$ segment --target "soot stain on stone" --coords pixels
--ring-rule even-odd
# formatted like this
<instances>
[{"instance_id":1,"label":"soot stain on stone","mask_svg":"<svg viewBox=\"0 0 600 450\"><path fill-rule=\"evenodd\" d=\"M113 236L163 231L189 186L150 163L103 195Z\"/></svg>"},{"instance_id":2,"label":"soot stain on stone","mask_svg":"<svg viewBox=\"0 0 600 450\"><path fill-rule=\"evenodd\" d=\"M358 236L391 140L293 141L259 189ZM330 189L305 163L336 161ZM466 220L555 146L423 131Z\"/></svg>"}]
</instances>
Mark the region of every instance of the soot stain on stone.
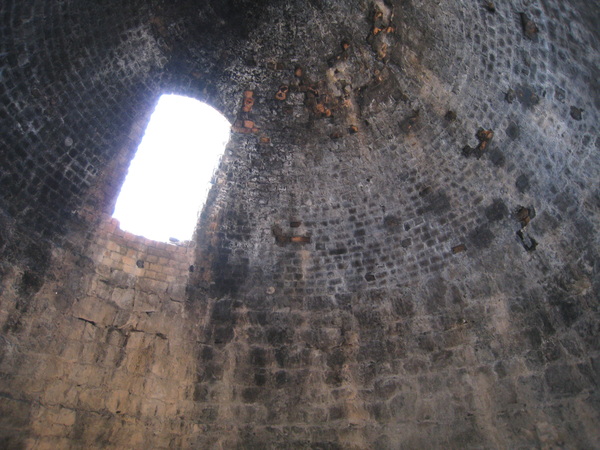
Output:
<instances>
[{"instance_id":1,"label":"soot stain on stone","mask_svg":"<svg viewBox=\"0 0 600 450\"><path fill-rule=\"evenodd\" d=\"M515 140L519 137L520 131L519 127L516 123L511 121L507 127L506 130L506 134L511 140Z\"/></svg>"},{"instance_id":2,"label":"soot stain on stone","mask_svg":"<svg viewBox=\"0 0 600 450\"><path fill-rule=\"evenodd\" d=\"M504 202L500 199L494 199L493 203L485 209L485 214L487 219L491 222L496 222L501 220L508 216L509 213L508 208Z\"/></svg>"},{"instance_id":3,"label":"soot stain on stone","mask_svg":"<svg viewBox=\"0 0 600 450\"><path fill-rule=\"evenodd\" d=\"M528 85L519 85L516 89L516 98L524 107L528 109L532 109L540 103L540 98L535 89Z\"/></svg>"},{"instance_id":4,"label":"soot stain on stone","mask_svg":"<svg viewBox=\"0 0 600 450\"><path fill-rule=\"evenodd\" d=\"M474 247L481 250L489 247L492 243L495 237L487 224L483 224L474 229L469 235L469 239L473 246Z\"/></svg>"},{"instance_id":5,"label":"soot stain on stone","mask_svg":"<svg viewBox=\"0 0 600 450\"><path fill-rule=\"evenodd\" d=\"M515 182L515 185L519 192L523 193L529 190L530 186L529 176L522 174L517 177L517 178Z\"/></svg>"}]
</instances>

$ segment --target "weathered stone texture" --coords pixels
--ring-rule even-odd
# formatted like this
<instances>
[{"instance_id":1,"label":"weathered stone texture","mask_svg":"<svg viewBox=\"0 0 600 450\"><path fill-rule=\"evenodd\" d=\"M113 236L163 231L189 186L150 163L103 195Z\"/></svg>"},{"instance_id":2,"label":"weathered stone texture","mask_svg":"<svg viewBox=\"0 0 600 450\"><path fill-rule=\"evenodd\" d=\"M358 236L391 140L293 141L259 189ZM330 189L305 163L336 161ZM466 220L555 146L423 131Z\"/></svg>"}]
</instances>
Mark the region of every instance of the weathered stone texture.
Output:
<instances>
[{"instance_id":1,"label":"weathered stone texture","mask_svg":"<svg viewBox=\"0 0 600 450\"><path fill-rule=\"evenodd\" d=\"M600 346L599 287L600 161L599 112L600 10L594 2L552 0L491 2L378 1L159 1L53 2L9 0L0 6L0 120L0 327L0 446L14 448L597 448L600 441ZM232 121L232 135L193 242L181 247L147 241L123 232L107 217L157 97L165 91L191 95L220 109Z\"/></svg>"},{"instance_id":2,"label":"weathered stone texture","mask_svg":"<svg viewBox=\"0 0 600 450\"><path fill-rule=\"evenodd\" d=\"M17 293L4 292L2 313L7 315L2 363L3 371L13 390L4 394L2 402L7 411L26 410L29 430L25 439L16 441L33 448L58 448L72 446L74 442L93 442L99 446L171 446L181 442L179 414L184 410L189 388L193 381L194 345L190 340L189 328L181 323L184 313L185 290L194 249L153 242L121 231L116 220L107 220L91 238L85 255L76 260L67 252L56 249L53 255L54 271L37 295L39 299L34 311L10 311L10 301L19 302ZM31 344L23 347L18 340L22 327L29 327ZM17 430L10 421L5 428L9 436ZM160 429L161 437L154 440L147 438ZM26 366L16 373L10 371L22 363ZM14 413L6 412L5 417L12 422ZM15 441L8 440L7 447L16 446Z\"/></svg>"}]
</instances>

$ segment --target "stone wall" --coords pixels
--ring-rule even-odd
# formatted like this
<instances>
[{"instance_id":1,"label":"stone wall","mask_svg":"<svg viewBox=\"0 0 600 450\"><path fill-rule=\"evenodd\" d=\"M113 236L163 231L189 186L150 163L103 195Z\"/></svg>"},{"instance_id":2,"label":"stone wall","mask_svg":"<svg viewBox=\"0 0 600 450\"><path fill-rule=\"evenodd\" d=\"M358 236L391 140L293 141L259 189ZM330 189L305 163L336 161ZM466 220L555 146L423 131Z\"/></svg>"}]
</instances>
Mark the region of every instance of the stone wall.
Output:
<instances>
[{"instance_id":1,"label":"stone wall","mask_svg":"<svg viewBox=\"0 0 600 450\"><path fill-rule=\"evenodd\" d=\"M121 231L116 220L105 217L97 232L91 237L86 252L75 259L67 252L56 248L53 253L53 270L44 286L37 294L38 300L31 310L16 306L17 316L12 310L12 302L19 302L19 293L8 290L3 293L2 313L4 328L2 370L5 387L1 400L3 413L4 447L49 448L70 448L74 442L88 442L100 447L157 448L182 445L181 426L182 416L191 395L190 387L194 378L194 343L190 336L190 325L185 323L184 305L187 281L193 266L193 248L155 242ZM29 333L32 344L24 347L17 336Z\"/></svg>"},{"instance_id":2,"label":"stone wall","mask_svg":"<svg viewBox=\"0 0 600 450\"><path fill-rule=\"evenodd\" d=\"M2 120L6 125L0 158L0 443L9 448L509 448L595 448L600 440L600 320L598 306L600 255L599 70L599 9L593 2L540 0L520 2L346 1L116 2L49 2L20 0L2 5ZM232 121L232 135L191 246L179 247L149 242L118 231L108 217L127 168L158 95L171 92L190 95L214 105Z\"/></svg>"}]
</instances>

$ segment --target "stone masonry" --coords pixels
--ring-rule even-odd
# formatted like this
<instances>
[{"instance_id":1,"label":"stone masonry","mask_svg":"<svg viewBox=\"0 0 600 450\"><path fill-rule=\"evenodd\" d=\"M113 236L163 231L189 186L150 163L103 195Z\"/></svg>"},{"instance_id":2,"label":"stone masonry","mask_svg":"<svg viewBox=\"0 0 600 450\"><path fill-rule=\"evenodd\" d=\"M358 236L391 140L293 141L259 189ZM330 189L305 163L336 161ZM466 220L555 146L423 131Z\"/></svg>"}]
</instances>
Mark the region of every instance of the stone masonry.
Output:
<instances>
[{"instance_id":1,"label":"stone masonry","mask_svg":"<svg viewBox=\"0 0 600 450\"><path fill-rule=\"evenodd\" d=\"M243 449L599 448L600 436L600 135L600 6L581 0L436 1L432 0L184 0L172 1L7 0L0 4L0 423L0 449L146 448ZM122 231L110 217L121 185L157 99L166 92L187 95L213 105L232 122L231 137L192 241L180 245L152 242Z\"/></svg>"}]
</instances>

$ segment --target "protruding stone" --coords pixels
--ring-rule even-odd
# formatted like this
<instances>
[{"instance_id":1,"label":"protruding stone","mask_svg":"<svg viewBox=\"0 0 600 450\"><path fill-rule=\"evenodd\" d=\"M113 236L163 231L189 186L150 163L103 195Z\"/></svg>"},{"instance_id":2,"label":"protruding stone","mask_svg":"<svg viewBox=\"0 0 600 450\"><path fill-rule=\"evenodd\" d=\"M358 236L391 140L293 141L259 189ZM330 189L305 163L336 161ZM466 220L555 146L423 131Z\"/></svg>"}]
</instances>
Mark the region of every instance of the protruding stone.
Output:
<instances>
[{"instance_id":1,"label":"protruding stone","mask_svg":"<svg viewBox=\"0 0 600 450\"><path fill-rule=\"evenodd\" d=\"M508 89L507 93L506 91L505 99L507 102L512 104L516 98L516 94L514 90L512 89Z\"/></svg>"},{"instance_id":2,"label":"protruding stone","mask_svg":"<svg viewBox=\"0 0 600 450\"><path fill-rule=\"evenodd\" d=\"M311 241L311 240L310 236L293 236L290 238L291 242L298 243L310 243Z\"/></svg>"},{"instance_id":3,"label":"protruding stone","mask_svg":"<svg viewBox=\"0 0 600 450\"><path fill-rule=\"evenodd\" d=\"M524 13L520 13L521 25L522 25L523 31L526 37L533 40L537 37L539 30L536 24Z\"/></svg>"},{"instance_id":4,"label":"protruding stone","mask_svg":"<svg viewBox=\"0 0 600 450\"><path fill-rule=\"evenodd\" d=\"M466 251L467 249L466 245L462 244L459 244L459 245L452 247L452 252L455 254L461 253Z\"/></svg>"},{"instance_id":5,"label":"protruding stone","mask_svg":"<svg viewBox=\"0 0 600 450\"><path fill-rule=\"evenodd\" d=\"M281 85L276 95L276 98L279 100L284 100L287 98L287 94L289 90L289 87L286 85Z\"/></svg>"},{"instance_id":6,"label":"protruding stone","mask_svg":"<svg viewBox=\"0 0 600 450\"><path fill-rule=\"evenodd\" d=\"M447 121L454 121L457 119L457 115L455 111L449 110L444 116Z\"/></svg>"},{"instance_id":7,"label":"protruding stone","mask_svg":"<svg viewBox=\"0 0 600 450\"><path fill-rule=\"evenodd\" d=\"M583 109L573 106L571 106L570 109L570 115L574 120L581 121L582 119L582 117Z\"/></svg>"},{"instance_id":8,"label":"protruding stone","mask_svg":"<svg viewBox=\"0 0 600 450\"><path fill-rule=\"evenodd\" d=\"M244 99L244 102L242 110L245 112L249 112L251 111L254 104L254 100L252 97L248 97Z\"/></svg>"}]
</instances>

